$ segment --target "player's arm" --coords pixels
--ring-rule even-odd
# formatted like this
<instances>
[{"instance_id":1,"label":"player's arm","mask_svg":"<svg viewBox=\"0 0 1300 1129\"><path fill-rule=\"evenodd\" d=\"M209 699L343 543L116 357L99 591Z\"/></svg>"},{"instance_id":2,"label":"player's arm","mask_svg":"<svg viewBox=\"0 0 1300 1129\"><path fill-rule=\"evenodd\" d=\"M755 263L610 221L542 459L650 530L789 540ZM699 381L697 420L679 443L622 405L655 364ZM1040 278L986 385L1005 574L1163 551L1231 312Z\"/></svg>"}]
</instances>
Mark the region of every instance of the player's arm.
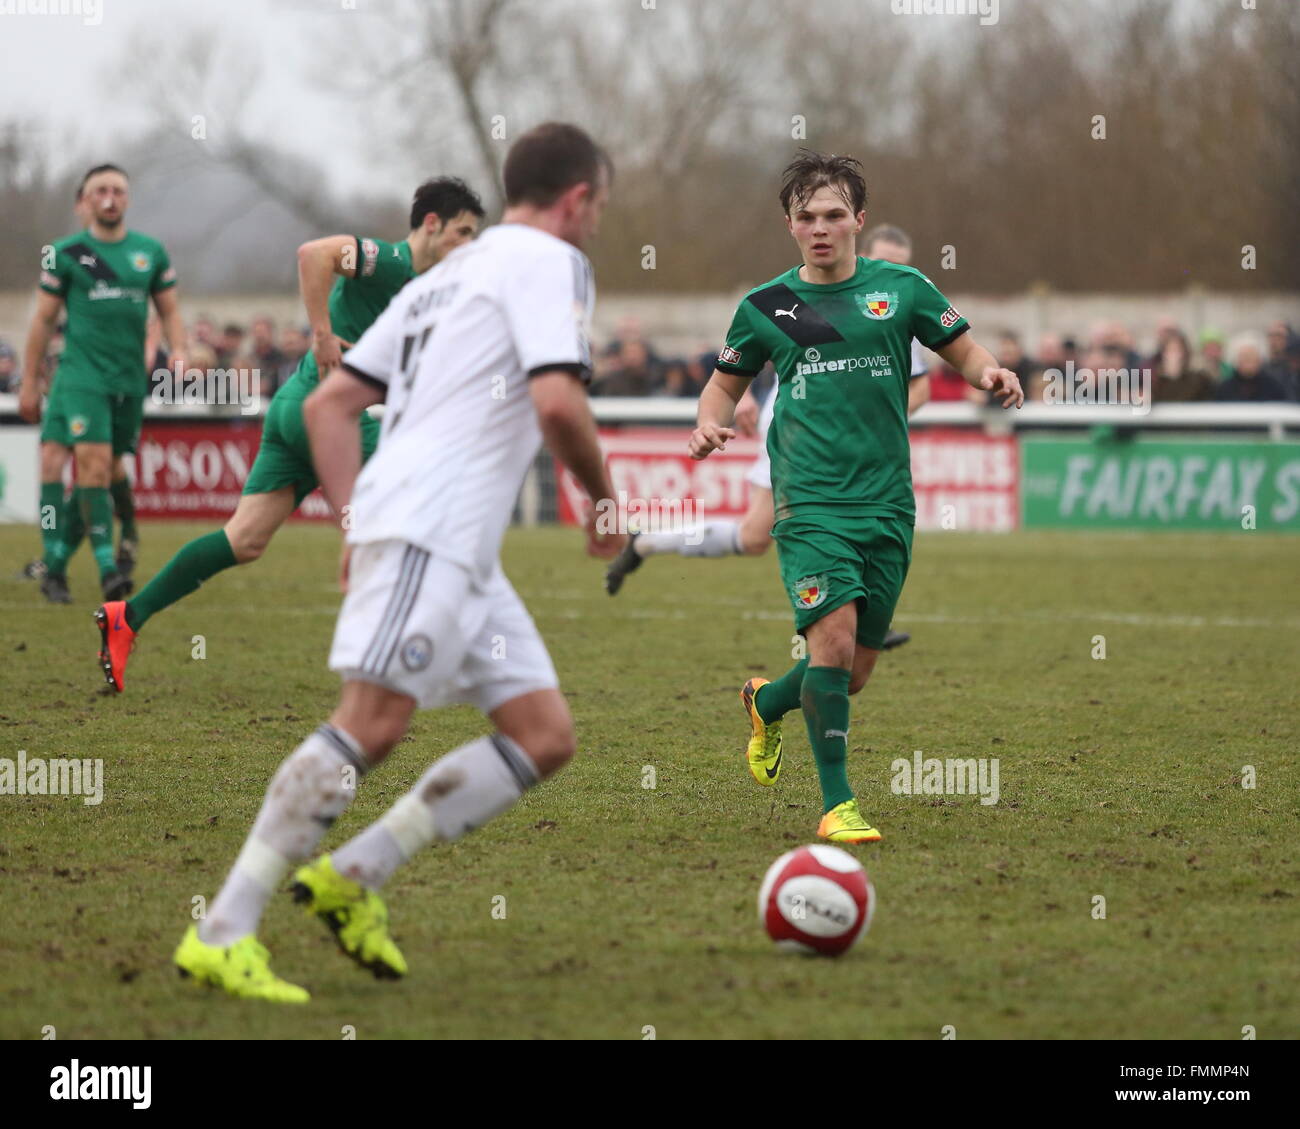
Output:
<instances>
[{"instance_id":1,"label":"player's arm","mask_svg":"<svg viewBox=\"0 0 1300 1129\"><path fill-rule=\"evenodd\" d=\"M908 389L908 401L907 410L909 417L921 406L931 399L931 378L927 372L910 379Z\"/></svg>"},{"instance_id":2,"label":"player's arm","mask_svg":"<svg viewBox=\"0 0 1300 1129\"><path fill-rule=\"evenodd\" d=\"M312 349L320 373L325 374L340 363L342 350L352 344L335 337L329 318L328 299L336 277L355 278L358 266L359 251L357 237L350 235L336 235L309 241L299 246L297 254L300 294L306 310L312 333Z\"/></svg>"},{"instance_id":3,"label":"player's arm","mask_svg":"<svg viewBox=\"0 0 1300 1129\"><path fill-rule=\"evenodd\" d=\"M154 292L153 301L158 313L164 337L167 343L170 361L173 371L179 371L183 376L186 366L185 348L186 342L185 327L181 313L178 294L175 285Z\"/></svg>"},{"instance_id":4,"label":"player's arm","mask_svg":"<svg viewBox=\"0 0 1300 1129\"><path fill-rule=\"evenodd\" d=\"M624 538L616 533L612 536L603 535L597 520L602 511L616 515L614 491L600 445L596 423L583 385L570 369L544 369L530 373L528 387L547 449L577 478L594 505L587 521L588 549L595 556L612 557L622 550Z\"/></svg>"},{"instance_id":5,"label":"player's arm","mask_svg":"<svg viewBox=\"0 0 1300 1129\"><path fill-rule=\"evenodd\" d=\"M992 392L1001 399L1004 408L1019 407L1023 404L1024 394L1015 373L1000 366L990 352L975 341L969 332L965 332L948 344L940 347L936 351L952 367L957 370L971 387Z\"/></svg>"},{"instance_id":6,"label":"player's arm","mask_svg":"<svg viewBox=\"0 0 1300 1129\"><path fill-rule=\"evenodd\" d=\"M19 415L29 423L39 423L41 412L42 378L44 361L64 307L64 297L38 288L36 307L30 324L25 348L23 374L20 388Z\"/></svg>"},{"instance_id":7,"label":"player's arm","mask_svg":"<svg viewBox=\"0 0 1300 1129\"><path fill-rule=\"evenodd\" d=\"M714 450L724 449L726 442L737 434L732 426L737 405L749 386L752 376L726 372L716 368L701 394L697 414L697 425L690 438L688 445L690 456L697 460L705 458Z\"/></svg>"},{"instance_id":8,"label":"player's arm","mask_svg":"<svg viewBox=\"0 0 1300 1129\"><path fill-rule=\"evenodd\" d=\"M303 402L302 414L311 450L313 465L324 496L340 519L343 528L348 528L348 508L362 463L358 419L367 408L385 400L386 386L343 364L332 369Z\"/></svg>"}]
</instances>

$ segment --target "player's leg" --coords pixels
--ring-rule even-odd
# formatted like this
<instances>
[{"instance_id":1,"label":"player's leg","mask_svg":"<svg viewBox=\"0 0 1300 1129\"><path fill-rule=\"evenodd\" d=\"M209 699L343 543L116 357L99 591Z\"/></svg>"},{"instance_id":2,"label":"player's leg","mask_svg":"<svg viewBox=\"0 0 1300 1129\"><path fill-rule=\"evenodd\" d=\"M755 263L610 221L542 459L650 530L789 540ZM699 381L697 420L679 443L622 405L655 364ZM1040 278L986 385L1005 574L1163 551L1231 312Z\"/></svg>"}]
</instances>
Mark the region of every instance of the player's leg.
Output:
<instances>
[{"instance_id":1,"label":"player's leg","mask_svg":"<svg viewBox=\"0 0 1300 1129\"><path fill-rule=\"evenodd\" d=\"M114 406L113 433L113 462L110 489L115 515L119 523L119 538L115 564L124 577L131 578L138 558L139 541L133 492L125 466L124 455L135 453L143 420L143 397L119 397Z\"/></svg>"},{"instance_id":2,"label":"player's leg","mask_svg":"<svg viewBox=\"0 0 1300 1129\"><path fill-rule=\"evenodd\" d=\"M401 864L432 843L454 841L512 807L527 789L564 767L575 751L574 726L544 644L522 602L498 569L484 590L462 595L456 623L470 641L456 670L432 670L429 693L421 692L421 705L430 706L459 702L474 705L491 720L495 732L458 748L437 761L386 814L339 849L298 872L299 897L332 928L343 952L377 975L399 975L406 967L387 935L385 916L377 892ZM435 648L453 654L457 647L455 631L432 633L437 624L425 616L416 618L396 653L404 679L419 679L424 661L436 668Z\"/></svg>"},{"instance_id":3,"label":"player's leg","mask_svg":"<svg viewBox=\"0 0 1300 1129\"><path fill-rule=\"evenodd\" d=\"M770 487L754 486L751 490L750 501L746 513L742 519L738 537L741 551L744 555L759 556L764 555L773 543L772 530L774 522L774 506Z\"/></svg>"},{"instance_id":4,"label":"player's leg","mask_svg":"<svg viewBox=\"0 0 1300 1129\"><path fill-rule=\"evenodd\" d=\"M269 900L295 864L311 856L328 829L354 799L358 778L399 740L415 702L371 684L346 683L334 717L307 737L280 766L270 783L262 807L236 861L204 918L186 933L172 958L182 973L238 996L282 1002L306 1002L307 991L278 978L270 969L268 952L256 941L256 930ZM341 717L364 738L356 736L333 722ZM363 740L374 749L370 754Z\"/></svg>"},{"instance_id":5,"label":"player's leg","mask_svg":"<svg viewBox=\"0 0 1300 1129\"><path fill-rule=\"evenodd\" d=\"M862 816L848 786L846 767L848 719L848 695L855 695L866 685L876 665L910 564L912 537L911 526L894 519L869 519L854 536L861 556L861 589L864 594L857 604L844 700L845 770L831 778L833 785L848 794L848 800L826 810L818 835L834 842L866 842L879 840L880 834ZM829 763L833 763L836 750L827 745L817 760L824 795L828 794L828 774L823 773L823 756L829 754ZM813 663L817 662L813 639L815 628L810 628L808 633L810 653ZM843 637L837 640L836 658L842 657ZM807 720L809 707L806 696L803 704ZM810 741L813 737L813 723L809 721Z\"/></svg>"},{"instance_id":6,"label":"player's leg","mask_svg":"<svg viewBox=\"0 0 1300 1129\"><path fill-rule=\"evenodd\" d=\"M108 684L120 693L124 690L125 671L134 641L148 619L196 591L205 582L225 569L259 558L274 533L298 505L298 498L293 486L272 493L241 496L235 513L224 528L188 541L131 600L106 601L94 614L101 636L99 662Z\"/></svg>"},{"instance_id":7,"label":"player's leg","mask_svg":"<svg viewBox=\"0 0 1300 1129\"><path fill-rule=\"evenodd\" d=\"M104 598L108 601L120 599L130 584L117 569L113 549L113 508L110 490L112 455L110 442L84 441L77 443L74 449L78 487L80 512L98 569Z\"/></svg>"},{"instance_id":8,"label":"player's leg","mask_svg":"<svg viewBox=\"0 0 1300 1129\"><path fill-rule=\"evenodd\" d=\"M896 631L891 628L887 632L882 645L882 650L890 650L900 646L908 642L911 638L910 633Z\"/></svg>"},{"instance_id":9,"label":"player's leg","mask_svg":"<svg viewBox=\"0 0 1300 1129\"><path fill-rule=\"evenodd\" d=\"M223 528L186 543L136 596L126 603L105 604L94 615L101 633L100 665L110 686L119 692L123 691L125 669L136 635L152 616L191 594L206 581L225 569L257 559L265 550L272 536L316 485L309 449L304 455L300 399L276 397L267 413L258 452L234 514Z\"/></svg>"},{"instance_id":10,"label":"player's leg","mask_svg":"<svg viewBox=\"0 0 1300 1129\"><path fill-rule=\"evenodd\" d=\"M773 504L770 486L754 485L752 478L750 500L746 513L740 521L719 519L674 530L633 534L624 549L606 569L606 590L610 595L616 594L629 574L639 568L646 558L657 555L674 554L686 557L717 558L732 555L761 556L772 543Z\"/></svg>"},{"instance_id":11,"label":"player's leg","mask_svg":"<svg viewBox=\"0 0 1300 1129\"><path fill-rule=\"evenodd\" d=\"M47 415L40 450L40 505L39 516L42 539L42 557L29 563L24 570L25 576L42 579L41 592L52 603L71 603L71 598L66 579L66 565L68 557L67 538L68 524L73 521L80 525L80 515L76 507L75 490L68 500L64 498L63 469L72 455L72 449L59 440L43 438L51 431L51 420Z\"/></svg>"}]
</instances>

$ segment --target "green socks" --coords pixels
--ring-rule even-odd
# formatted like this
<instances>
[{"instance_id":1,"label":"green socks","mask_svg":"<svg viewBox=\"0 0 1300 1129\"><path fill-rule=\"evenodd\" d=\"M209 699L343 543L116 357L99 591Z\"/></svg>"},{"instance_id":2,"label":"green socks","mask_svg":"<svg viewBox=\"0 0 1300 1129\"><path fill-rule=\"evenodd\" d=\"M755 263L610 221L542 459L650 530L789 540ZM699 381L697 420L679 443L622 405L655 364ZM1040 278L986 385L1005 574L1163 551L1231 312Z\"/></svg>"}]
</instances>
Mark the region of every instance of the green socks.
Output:
<instances>
[{"instance_id":1,"label":"green socks","mask_svg":"<svg viewBox=\"0 0 1300 1129\"><path fill-rule=\"evenodd\" d=\"M120 523L120 535L122 539L132 541L138 540L136 524L136 516L133 496L129 479L123 478L111 483L110 490L113 501L114 511Z\"/></svg>"},{"instance_id":2,"label":"green socks","mask_svg":"<svg viewBox=\"0 0 1300 1129\"><path fill-rule=\"evenodd\" d=\"M185 544L145 587L127 603L126 616L128 625L138 632L151 616L195 591L205 581L222 570L234 566L237 562L224 530L202 536Z\"/></svg>"},{"instance_id":3,"label":"green socks","mask_svg":"<svg viewBox=\"0 0 1300 1129\"><path fill-rule=\"evenodd\" d=\"M62 481L41 484L39 498L43 559L50 575L62 575L66 565L67 556L63 553L64 531L68 511L64 501L64 487Z\"/></svg>"},{"instance_id":4,"label":"green socks","mask_svg":"<svg viewBox=\"0 0 1300 1129\"><path fill-rule=\"evenodd\" d=\"M766 723L779 720L787 713L801 706L801 688L809 660L805 658L780 677L759 688L754 697L754 704L760 718Z\"/></svg>"},{"instance_id":5,"label":"green socks","mask_svg":"<svg viewBox=\"0 0 1300 1129\"><path fill-rule=\"evenodd\" d=\"M848 691L850 671L835 667L811 667L806 657L780 677L761 687L754 697L755 709L765 723L776 721L792 710L802 708L817 768L825 812L854 797L847 778L847 739L850 709Z\"/></svg>"},{"instance_id":6,"label":"green socks","mask_svg":"<svg viewBox=\"0 0 1300 1129\"><path fill-rule=\"evenodd\" d=\"M848 691L850 671L835 667L807 667L802 684L801 703L808 733L815 759L826 813L841 803L853 798L847 775L847 741L850 708Z\"/></svg>"},{"instance_id":7,"label":"green socks","mask_svg":"<svg viewBox=\"0 0 1300 1129\"><path fill-rule=\"evenodd\" d=\"M80 496L80 512L101 577L116 570L112 532L113 504L109 489L101 487L80 487L77 492Z\"/></svg>"},{"instance_id":8,"label":"green socks","mask_svg":"<svg viewBox=\"0 0 1300 1129\"><path fill-rule=\"evenodd\" d=\"M90 525L103 527L109 546L112 539L111 519L115 514L120 521L122 539L138 540L134 502L129 481L125 478L112 483L110 489L74 487L65 502L62 482L40 484L40 497L43 555L49 575L62 575ZM94 553L101 573L115 569L111 549L106 558L97 546ZM105 517L101 497L110 499ZM55 514L55 520L48 527L46 514ZM92 535L92 547L96 546L96 538ZM91 513L97 510L99 514L92 518Z\"/></svg>"}]
</instances>

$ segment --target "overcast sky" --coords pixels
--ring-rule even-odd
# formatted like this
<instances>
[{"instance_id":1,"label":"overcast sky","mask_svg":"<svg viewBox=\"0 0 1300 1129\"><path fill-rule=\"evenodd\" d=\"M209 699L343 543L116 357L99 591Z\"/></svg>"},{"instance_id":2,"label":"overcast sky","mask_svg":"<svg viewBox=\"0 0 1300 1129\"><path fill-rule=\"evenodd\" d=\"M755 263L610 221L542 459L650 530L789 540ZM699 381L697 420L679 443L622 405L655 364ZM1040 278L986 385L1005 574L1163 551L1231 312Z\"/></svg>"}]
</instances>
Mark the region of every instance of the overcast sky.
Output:
<instances>
[{"instance_id":1,"label":"overcast sky","mask_svg":"<svg viewBox=\"0 0 1300 1129\"><path fill-rule=\"evenodd\" d=\"M355 22L383 5L385 0L355 0L355 11L343 11L343 0L44 0L49 7L81 8L83 15L20 13L23 4L34 5L39 0L0 0L0 39L5 49L0 71L0 121L20 120L24 129L45 139L42 149L57 169L83 166L98 146L108 146L142 124L130 106L133 99L116 100L113 84L105 82L105 75L124 65L147 70L157 59L141 47L142 38L215 26L225 38L260 56L261 78L250 98L250 132L272 135L278 143L309 156L325 137L338 138L341 117L329 91L309 80L311 47L336 25L341 43L354 34ZM350 191L364 185L368 171L362 162L335 164L339 187ZM98 9L99 23L87 22Z\"/></svg>"}]
</instances>

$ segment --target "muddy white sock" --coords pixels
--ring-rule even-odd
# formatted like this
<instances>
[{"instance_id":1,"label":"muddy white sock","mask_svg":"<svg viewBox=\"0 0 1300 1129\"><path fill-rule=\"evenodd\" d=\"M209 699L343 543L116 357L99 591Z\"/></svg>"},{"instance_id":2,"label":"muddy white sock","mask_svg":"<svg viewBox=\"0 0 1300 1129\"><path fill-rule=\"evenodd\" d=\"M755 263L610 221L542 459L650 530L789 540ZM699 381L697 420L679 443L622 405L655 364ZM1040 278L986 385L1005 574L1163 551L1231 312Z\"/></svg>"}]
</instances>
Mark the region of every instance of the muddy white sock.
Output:
<instances>
[{"instance_id":1,"label":"muddy white sock","mask_svg":"<svg viewBox=\"0 0 1300 1129\"><path fill-rule=\"evenodd\" d=\"M354 796L356 782L366 766L360 747L352 737L335 727L323 724L283 762L270 783L260 812L231 872L198 928L199 939L205 943L224 947L255 931L265 906L292 866L310 856L334 820L347 808Z\"/></svg>"},{"instance_id":2,"label":"muddy white sock","mask_svg":"<svg viewBox=\"0 0 1300 1129\"><path fill-rule=\"evenodd\" d=\"M512 807L527 789L537 783L538 774L532 761L511 738L495 733L459 747L436 762L406 794L376 822L330 855L336 871L371 889L378 889L401 864L435 841L452 842Z\"/></svg>"},{"instance_id":3,"label":"muddy white sock","mask_svg":"<svg viewBox=\"0 0 1300 1129\"><path fill-rule=\"evenodd\" d=\"M739 541L740 527L738 521L716 520L677 531L640 534L636 540L636 552L643 557L667 553L674 553L689 557L720 557L741 553Z\"/></svg>"}]
</instances>

